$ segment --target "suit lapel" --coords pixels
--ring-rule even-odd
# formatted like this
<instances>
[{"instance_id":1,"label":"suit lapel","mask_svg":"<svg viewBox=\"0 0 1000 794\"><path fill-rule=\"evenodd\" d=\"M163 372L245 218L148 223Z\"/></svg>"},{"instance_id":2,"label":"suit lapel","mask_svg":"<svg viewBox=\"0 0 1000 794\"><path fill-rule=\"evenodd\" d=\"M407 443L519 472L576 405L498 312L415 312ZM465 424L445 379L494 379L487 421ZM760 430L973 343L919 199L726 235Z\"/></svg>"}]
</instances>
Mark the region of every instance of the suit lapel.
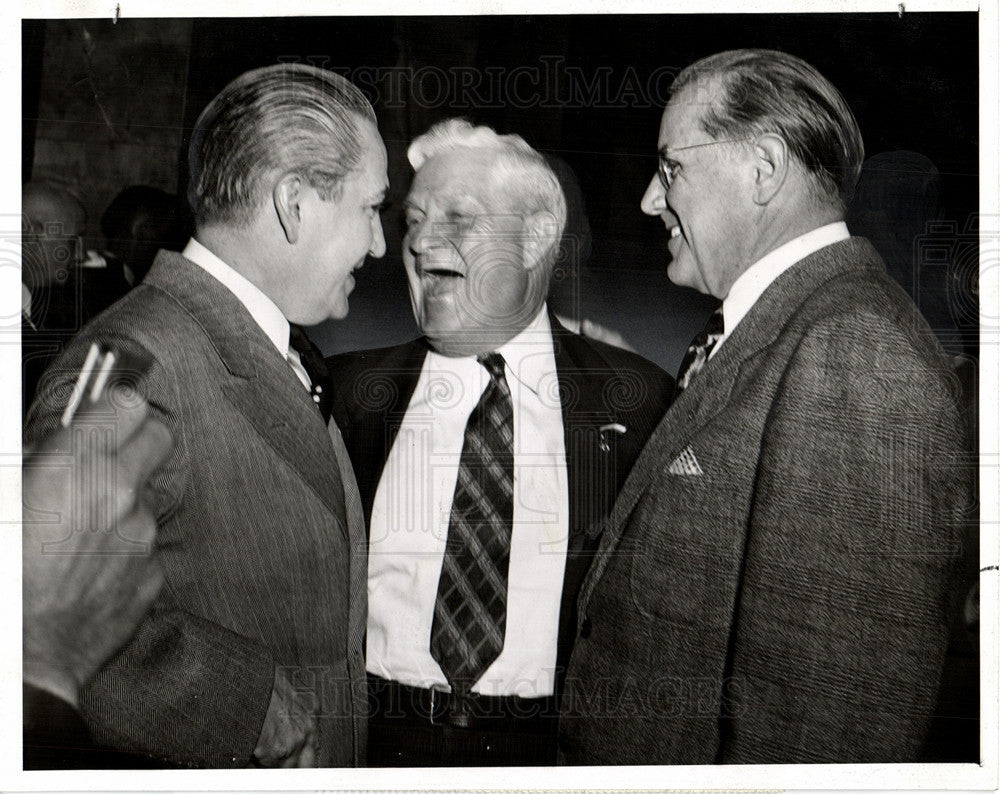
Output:
<instances>
[{"instance_id":1,"label":"suit lapel","mask_svg":"<svg viewBox=\"0 0 1000 794\"><path fill-rule=\"evenodd\" d=\"M550 314L557 375L559 385L567 464L570 537L586 532L595 538L603 528L604 516L616 490L617 434L607 433L603 448L600 428L618 420L605 399L610 371L609 366L582 338L568 331Z\"/></svg>"},{"instance_id":2,"label":"suit lapel","mask_svg":"<svg viewBox=\"0 0 1000 794\"><path fill-rule=\"evenodd\" d=\"M344 395L346 410L338 412L338 419L352 460L366 520L370 522L372 507L382 472L419 378L428 349L423 340L419 339L387 351L380 358L377 354L359 353L347 382L336 384L335 388Z\"/></svg>"},{"instance_id":3,"label":"suit lapel","mask_svg":"<svg viewBox=\"0 0 1000 794\"><path fill-rule=\"evenodd\" d=\"M201 326L229 373L229 378L221 381L220 390L236 411L243 415L266 442L299 476L338 517L343 516L343 496L334 453L327 430L303 386L240 301L226 288L201 268L178 254L161 252L144 282L171 295Z\"/></svg>"},{"instance_id":4,"label":"suit lapel","mask_svg":"<svg viewBox=\"0 0 1000 794\"><path fill-rule=\"evenodd\" d=\"M744 374L753 371L755 358L774 342L804 301L827 281L851 271L885 269L869 242L861 238L851 238L821 249L786 271L768 287L717 353L671 406L636 462L615 504L593 566L581 593L581 604L585 604L620 539L629 517L653 478L682 452L703 427L725 408L736 385Z\"/></svg>"},{"instance_id":5,"label":"suit lapel","mask_svg":"<svg viewBox=\"0 0 1000 794\"><path fill-rule=\"evenodd\" d=\"M417 339L398 350L396 355L388 359L385 364L393 379L395 386L392 397L385 412L386 421L381 422L382 436L379 440L378 453L381 458L378 464L379 473L383 468L415 389L429 349L423 340Z\"/></svg>"}]
</instances>

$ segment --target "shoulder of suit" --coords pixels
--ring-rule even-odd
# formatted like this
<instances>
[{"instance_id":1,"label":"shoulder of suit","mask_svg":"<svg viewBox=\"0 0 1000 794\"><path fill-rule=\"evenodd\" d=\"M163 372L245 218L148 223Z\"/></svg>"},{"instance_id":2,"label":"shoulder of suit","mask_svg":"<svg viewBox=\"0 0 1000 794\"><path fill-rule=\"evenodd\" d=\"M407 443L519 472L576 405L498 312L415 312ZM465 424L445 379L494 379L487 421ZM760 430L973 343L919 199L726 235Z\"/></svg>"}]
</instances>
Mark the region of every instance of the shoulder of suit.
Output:
<instances>
[{"instance_id":1,"label":"shoulder of suit","mask_svg":"<svg viewBox=\"0 0 1000 794\"><path fill-rule=\"evenodd\" d=\"M335 354L326 358L326 363L332 375L343 376L365 371L376 368L391 366L395 363L400 363L415 360L419 357L421 364L426 348L419 338L405 343L379 348L357 350Z\"/></svg>"},{"instance_id":2,"label":"shoulder of suit","mask_svg":"<svg viewBox=\"0 0 1000 794\"><path fill-rule=\"evenodd\" d=\"M874 259L862 259L860 267L838 270L817 284L804 298L796 313L811 316L818 322L827 319L863 316L876 327L892 327L902 322L909 327L918 327L922 322L920 313L913 301L905 291L885 270L876 254Z\"/></svg>"},{"instance_id":3,"label":"shoulder of suit","mask_svg":"<svg viewBox=\"0 0 1000 794\"><path fill-rule=\"evenodd\" d=\"M330 356L326 360L333 390L333 409L336 420L343 430L352 415L359 410L379 412L392 404L408 382L416 382L428 349L421 338L406 343L382 348L353 351Z\"/></svg>"},{"instance_id":4,"label":"shoulder of suit","mask_svg":"<svg viewBox=\"0 0 1000 794\"><path fill-rule=\"evenodd\" d=\"M620 374L627 373L632 373L641 377L645 380L655 383L660 383L665 390L672 392L674 383L674 379L658 365L635 352L623 349L602 341L589 338L567 331L563 339L570 345L576 344L588 348L590 352L600 358L608 368Z\"/></svg>"},{"instance_id":5,"label":"shoulder of suit","mask_svg":"<svg viewBox=\"0 0 1000 794\"><path fill-rule=\"evenodd\" d=\"M884 364L899 369L919 367L926 373L933 371L948 372L950 365L933 331L909 295L883 270L872 268L842 272L828 280L806 297L790 318L785 332L812 342L828 356L835 357L854 355L872 366Z\"/></svg>"}]
</instances>

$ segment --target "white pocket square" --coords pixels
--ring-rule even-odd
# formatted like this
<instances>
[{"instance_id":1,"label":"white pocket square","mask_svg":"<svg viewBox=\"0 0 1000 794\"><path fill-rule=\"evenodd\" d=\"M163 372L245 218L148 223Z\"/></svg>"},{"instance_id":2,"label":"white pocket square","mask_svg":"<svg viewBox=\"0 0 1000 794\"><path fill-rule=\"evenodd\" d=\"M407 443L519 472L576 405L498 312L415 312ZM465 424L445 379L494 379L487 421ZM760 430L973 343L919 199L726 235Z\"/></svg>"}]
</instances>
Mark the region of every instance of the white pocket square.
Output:
<instances>
[{"instance_id":1,"label":"white pocket square","mask_svg":"<svg viewBox=\"0 0 1000 794\"><path fill-rule=\"evenodd\" d=\"M667 470L671 475L692 476L700 476L704 473L697 459L691 446L689 444L669 466Z\"/></svg>"}]
</instances>

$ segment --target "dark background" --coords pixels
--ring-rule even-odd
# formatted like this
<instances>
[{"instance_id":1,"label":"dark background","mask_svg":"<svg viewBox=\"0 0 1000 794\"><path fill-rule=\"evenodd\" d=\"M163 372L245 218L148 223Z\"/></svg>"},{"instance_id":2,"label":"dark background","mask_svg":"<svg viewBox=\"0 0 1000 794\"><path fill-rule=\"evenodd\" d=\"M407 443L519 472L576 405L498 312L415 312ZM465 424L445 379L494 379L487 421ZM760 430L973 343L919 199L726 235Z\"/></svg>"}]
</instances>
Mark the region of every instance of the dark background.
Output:
<instances>
[{"instance_id":1,"label":"dark background","mask_svg":"<svg viewBox=\"0 0 1000 794\"><path fill-rule=\"evenodd\" d=\"M882 14L632 15L215 19L32 20L23 22L23 177L65 181L81 196L88 209L88 246L100 248L99 216L114 196L128 184L148 184L182 194L186 187L185 149L197 114L222 86L244 70L281 61L311 62L351 76L373 101L389 153L390 207L383 215L389 254L360 270L347 320L322 324L312 335L327 353L396 343L415 336L400 257L400 205L411 179L404 152L409 141L439 119L459 115L521 136L559 161L561 174L575 174L570 203L586 210L570 226L551 301L564 316L589 318L621 333L636 350L674 373L688 342L714 307L713 300L668 283L665 232L661 220L642 216L638 202L654 172L658 125L671 77L698 57L735 47L771 47L802 56L838 86L855 112L869 156L890 155L877 184L863 176L868 192L848 217L853 232L877 237L894 276L911 292L949 353L978 357L978 15L974 13ZM978 627L956 619L936 731L928 746L928 760L975 760L978 756ZM929 178L895 165L898 152L917 152L933 163ZM966 588L975 578L978 542L971 536L964 562Z\"/></svg>"},{"instance_id":2,"label":"dark background","mask_svg":"<svg viewBox=\"0 0 1000 794\"><path fill-rule=\"evenodd\" d=\"M975 278L953 260L974 228L978 196L978 17L975 13L873 14L634 15L315 18L25 21L24 26L24 173L69 180L88 204L92 248L100 245L96 224L102 210L124 185L141 182L182 193L187 185L184 152L196 116L222 86L246 69L282 61L310 62L351 76L373 100L389 153L392 206L383 215L390 254L360 271L349 319L317 328L316 339L327 352L392 343L414 336L399 255L400 204L410 181L405 145L437 120L458 114L525 137L533 146L559 158L576 176L592 235L577 222L554 287L553 302L562 315L589 318L621 332L632 347L674 372L687 344L714 306L710 299L668 284L666 242L661 220L641 215L638 202L654 170L657 129L672 76L694 59L723 49L750 46L782 49L807 59L840 88L857 116L869 155L906 150L925 155L939 170L939 194L932 215L904 233L914 255L894 268L919 303L936 305L930 319L950 351L976 354ZM866 235L879 219L864 211L852 230ZM928 271L939 277L945 259L949 278L926 279Z\"/></svg>"}]
</instances>

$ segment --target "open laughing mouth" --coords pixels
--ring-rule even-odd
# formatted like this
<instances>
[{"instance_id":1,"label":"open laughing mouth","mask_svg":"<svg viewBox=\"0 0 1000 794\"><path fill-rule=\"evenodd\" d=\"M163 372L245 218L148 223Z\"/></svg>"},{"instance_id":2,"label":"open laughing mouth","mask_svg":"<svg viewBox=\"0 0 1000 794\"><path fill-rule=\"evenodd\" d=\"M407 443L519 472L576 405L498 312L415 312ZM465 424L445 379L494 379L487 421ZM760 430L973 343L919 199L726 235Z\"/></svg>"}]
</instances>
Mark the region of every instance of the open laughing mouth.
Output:
<instances>
[{"instance_id":1,"label":"open laughing mouth","mask_svg":"<svg viewBox=\"0 0 1000 794\"><path fill-rule=\"evenodd\" d=\"M668 238L672 240L673 239L681 235L681 229L679 225L675 225L668 228Z\"/></svg>"},{"instance_id":2,"label":"open laughing mouth","mask_svg":"<svg viewBox=\"0 0 1000 794\"><path fill-rule=\"evenodd\" d=\"M424 298L433 298L453 295L465 281L465 274L458 270L447 267L436 266L421 269L420 274Z\"/></svg>"},{"instance_id":3,"label":"open laughing mouth","mask_svg":"<svg viewBox=\"0 0 1000 794\"><path fill-rule=\"evenodd\" d=\"M465 278L464 273L457 270L445 267L421 268L421 276L437 279L450 279Z\"/></svg>"}]
</instances>

